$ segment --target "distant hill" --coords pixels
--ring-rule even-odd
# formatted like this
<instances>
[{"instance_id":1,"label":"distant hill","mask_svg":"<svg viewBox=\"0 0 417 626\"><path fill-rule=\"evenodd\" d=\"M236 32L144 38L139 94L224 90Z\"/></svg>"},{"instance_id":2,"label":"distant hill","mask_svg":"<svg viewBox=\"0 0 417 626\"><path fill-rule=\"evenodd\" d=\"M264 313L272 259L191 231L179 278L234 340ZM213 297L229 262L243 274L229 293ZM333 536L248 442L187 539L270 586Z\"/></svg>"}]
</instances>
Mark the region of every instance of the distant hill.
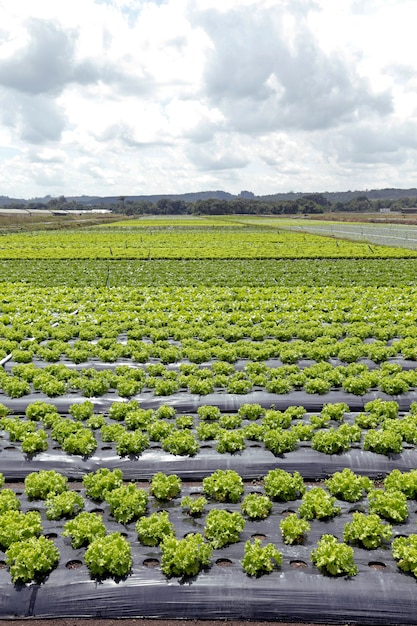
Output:
<instances>
[{"instance_id":1,"label":"distant hill","mask_svg":"<svg viewBox=\"0 0 417 626\"><path fill-rule=\"evenodd\" d=\"M258 196L250 194L250 192L242 192L238 195L234 195L223 191L217 190L215 191L192 192L183 194L173 194L124 196L124 200L141 201L147 201L156 204L160 199L181 200L187 202L195 202L199 200L213 199L224 200L231 200L240 197L248 197L249 193L253 199L287 201L299 199L313 192L290 192L264 195ZM362 190L339 192L320 192L331 202L348 202L359 196L366 196L369 200L386 199L397 199L407 197L417 197L417 188L405 189L386 188L378 190ZM118 204L122 196L104 197L96 197L82 196L80 197L69 197L68 200L74 200L79 203L88 204L99 202L106 205Z\"/></svg>"},{"instance_id":2,"label":"distant hill","mask_svg":"<svg viewBox=\"0 0 417 626\"><path fill-rule=\"evenodd\" d=\"M213 199L226 200L238 197L226 192L218 190L214 191L193 192L182 194L170 194L148 195L133 195L101 197L93 196L69 196L66 200L73 200L80 204L97 204L110 205L119 204L122 198L126 201L146 201L155 204L160 200L164 199L177 200L181 200L187 202L195 202L199 200ZM35 201L41 202L46 199L36 198Z\"/></svg>"},{"instance_id":3,"label":"distant hill","mask_svg":"<svg viewBox=\"0 0 417 626\"><path fill-rule=\"evenodd\" d=\"M181 194L134 195L116 196L108 196L104 197L83 195L79 196L67 196L66 200L75 202L79 205L95 205L108 206L117 205L124 201L145 201L155 204L161 199L179 200L192 203L201 200L213 199L222 200L232 200L238 198L250 198L268 201L287 201L299 199L313 192L291 192L271 194L257 196L249 191L242 191L238 196L221 190L211 191L192 192ZM347 191L339 192L320 192L324 197L332 203L341 202L346 203L358 197L365 197L371 200L394 200L407 197L412 198L417 198L417 188L404 189L390 188L380 189ZM0 195L0 207L14 205L24 207L29 204L42 204L46 205L53 199L50 195L43 197L27 199L9 197Z\"/></svg>"},{"instance_id":4,"label":"distant hill","mask_svg":"<svg viewBox=\"0 0 417 626\"><path fill-rule=\"evenodd\" d=\"M0 206L2 206L9 205L13 203L20 204L24 206L26 205L28 201L23 199L9 198L11 197L5 196L0 196Z\"/></svg>"},{"instance_id":5,"label":"distant hill","mask_svg":"<svg viewBox=\"0 0 417 626\"><path fill-rule=\"evenodd\" d=\"M355 198L365 196L370 200L379 200L384 199L395 200L401 198L409 197L412 198L417 197L417 188L404 189L386 188L385 189L375 190L360 190L340 192L320 192L331 202L349 202ZM296 200L304 196L308 195L309 192L290 192L286 193L271 194L258 197L264 200Z\"/></svg>"}]
</instances>

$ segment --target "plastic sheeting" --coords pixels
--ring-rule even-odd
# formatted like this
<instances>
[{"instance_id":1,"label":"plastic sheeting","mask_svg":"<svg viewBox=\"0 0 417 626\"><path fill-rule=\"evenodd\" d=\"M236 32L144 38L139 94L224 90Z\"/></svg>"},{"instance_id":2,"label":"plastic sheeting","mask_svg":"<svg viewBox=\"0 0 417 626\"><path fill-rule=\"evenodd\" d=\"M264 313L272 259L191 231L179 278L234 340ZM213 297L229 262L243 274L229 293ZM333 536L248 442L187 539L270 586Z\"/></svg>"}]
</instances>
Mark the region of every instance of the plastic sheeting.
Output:
<instances>
[{"instance_id":1,"label":"plastic sheeting","mask_svg":"<svg viewBox=\"0 0 417 626\"><path fill-rule=\"evenodd\" d=\"M243 403L256 403L266 408L275 408L279 410L284 410L290 406L302 406L309 412L320 412L324 404L344 402L349 406L351 411L363 411L366 403L377 398L384 400L393 400L398 403L400 411L408 411L412 403L417 401L417 390L407 392L401 395L390 395L374 390L360 396L336 390L320 395L307 393L303 391L295 391L285 394L276 394L260 390L242 394L233 394L225 392L216 392L202 396L184 391L167 396L155 396L152 391L146 391L130 398L138 401L143 409L157 409L162 403L175 407L178 413L191 413L196 412L199 406L206 405L218 406L222 412L236 412ZM77 392L70 393L56 398L52 398L40 392L35 392L23 397L13 399L0 392L0 402L6 405L16 414L23 414L28 404L38 401L44 401L55 405L60 413L67 413L70 405L79 402L89 400L93 402L96 412L106 412L113 402L126 402L127 398L122 398L115 392L110 392L98 397L89 398L82 396Z\"/></svg>"},{"instance_id":2,"label":"plastic sheeting","mask_svg":"<svg viewBox=\"0 0 417 626\"><path fill-rule=\"evenodd\" d=\"M279 535L279 522L286 511L296 511L301 501L273 504L273 513L267 520L256 522L247 521L239 543L214 551L209 567L192 579L166 578L160 569L161 549L144 547L138 542L133 523L122 526L108 514L107 505L86 500L86 510L102 509L108 531L122 531L132 545L132 572L123 580L104 579L99 581L92 578L83 560L85 549L73 550L68 539L62 537L63 521L51 522L46 521L43 503L29 502L21 494L22 510L39 509L42 513L44 533L52 538L60 551L60 563L42 584L14 585L6 568L0 568L0 617L8 619L27 618L127 618L268 620L374 624L414 624L417 607L417 583L414 577L399 572L388 548L369 551L355 548L355 560L360 573L351 579L326 577L310 562L310 554L322 534L329 533L342 539L344 522L351 520L351 512L363 507L364 503L353 504L341 503L343 514L327 522L311 521L311 530L303 545L286 546ZM174 456L164 452L157 443L137 457L118 457L114 444L103 443L96 432L99 447L95 454L87 458L68 454L50 444L48 451L27 459L18 446L3 439L0 446L0 469L10 482L21 481L28 473L42 469L54 469L78 481L85 473L103 467L121 467L126 480L147 481L154 472L176 473L186 480L199 480L220 468L237 470L244 478L254 480L254 486L246 486L246 491L257 491L256 480L275 467L301 472L306 479L317 480L347 467L358 473L378 478L397 468L405 471L417 467L417 451L410 445L399 455L388 457L364 451L356 447L340 455L326 455L312 450L308 443L302 443L295 451L277 457L256 442L248 442L246 450L236 454L218 454L213 443L203 441L196 457ZM167 397L154 397L152 393L143 393L136 397L143 408L155 408L165 403L175 407L178 413L195 414L199 406L209 404L218 406L223 413L236 412L242 403L255 403L283 410L291 405L303 405L309 413L320 412L324 403L347 402L352 412L362 411L367 402L378 397L399 402L400 411L407 411L411 403L417 400L417 392L411 392L398 397L372 392L360 397L336 391L320 396L297 392L280 396L258 391L243 395L218 393L203 397L182 393ZM246 576L241 565L245 541L261 534L283 553L283 564L270 574L256 579ZM179 537L191 532L203 532L204 518L193 520L180 511L178 499L165 505L150 503L149 513L162 508L168 510ZM77 393L54 399L34 393L31 397L1 400L17 414L23 414L28 403L42 399L55 405L63 415L72 403L85 401ZM410 516L406 523L395 526L395 535L416 533L416 504L409 502ZM124 401L114 393L93 400L96 412L106 412L113 401ZM240 505L210 504L208 510L214 507L240 511ZM182 488L181 497L202 487ZM353 414L345 420L353 421Z\"/></svg>"},{"instance_id":3,"label":"plastic sheeting","mask_svg":"<svg viewBox=\"0 0 417 626\"><path fill-rule=\"evenodd\" d=\"M219 468L237 470L244 479L253 479L276 467L280 467L291 472L298 470L307 480L320 480L332 473L347 467L358 473L375 478L384 476L395 468L405 471L417 468L417 448L404 442L402 453L387 456L363 450L360 443L354 443L348 451L340 454L328 455L312 449L309 442L299 442L294 451L275 456L262 442L246 441L246 448L240 452L219 454L216 449L216 441L201 441L199 450L193 457L169 454L163 450L160 443L151 442L149 448L139 455L119 456L116 451L116 443L103 442L100 431L93 431L98 445L96 451L89 458L65 453L58 444L48 437L48 450L30 457L22 453L19 442L9 442L7 434L0 441L0 470L9 481L21 481L28 473L45 469L54 469L73 479L80 479L87 472L94 471L101 467L121 468L127 480L142 480L162 469L168 473L176 473L184 479L193 480L201 479ZM176 408L177 415L186 414L194 416L196 425L198 407L207 404L220 407L223 413L234 413L245 402L258 403L266 407L272 406L283 410L290 406L304 406L307 412L303 420L293 420L308 422L312 413L319 413L326 402L333 403L347 399L345 393L342 399L333 393L318 397L298 392L284 396L255 392L247 395L213 394L203 397L183 393L167 398L156 398L148 394L139 404L144 408L156 408L165 403ZM368 394L359 400L345 417L344 422L353 424L356 413L363 410L366 402L380 396ZM61 414L66 415L71 404L82 399L71 396L46 401L56 405ZM110 406L116 400L112 394L104 398L93 399L96 412L107 413ZM20 398L7 403L16 415L23 415L28 402ZM416 394L408 394L403 400L403 406L408 409ZM249 421L243 421L242 425L254 423ZM108 423L115 422L107 418Z\"/></svg>"},{"instance_id":4,"label":"plastic sheeting","mask_svg":"<svg viewBox=\"0 0 417 626\"><path fill-rule=\"evenodd\" d=\"M7 447L0 452L0 470L9 481L19 481L24 479L27 474L36 471L54 469L74 480L80 480L86 472L95 471L101 467L120 468L126 480L145 480L151 475L159 471L178 474L182 478L188 480L198 480L212 473L218 469L234 469L245 479L254 479L265 474L270 470L279 467L289 472L299 471L306 480L320 480L346 467L359 474L379 479L397 467L402 471L408 471L417 467L417 451L413 449L406 449L399 455L386 456L354 448L345 453L336 455L327 455L313 450L307 445L302 445L294 451L278 456L274 455L259 444L254 445L236 454L219 454L212 446L204 447L193 457L171 455L156 447L146 450L139 456L120 457L112 450L102 451L85 459L77 455L69 455L59 450L39 454L28 460L18 448Z\"/></svg>"},{"instance_id":5,"label":"plastic sheeting","mask_svg":"<svg viewBox=\"0 0 417 626\"><path fill-rule=\"evenodd\" d=\"M351 511L367 506L365 497L359 504L338 503L342 508L342 514L329 521L313 520L304 545L286 546L280 537L279 522L288 510L296 510L302 501L275 502L271 516L262 521L247 521L239 542L213 551L210 566L193 578L167 578L160 569L161 552L159 548L144 547L138 542L133 522L124 526L111 519L106 504L99 505L103 510L103 519L109 532L123 531L132 547L133 568L124 580L103 579L99 581L92 579L83 561L84 549L72 550L69 538L62 538L62 522L44 522L44 532L52 537L61 554L59 565L42 584L13 585L6 569L0 569L0 616L4 618L31 617L42 618L75 617L118 618L177 618L312 621L331 623L392 624L414 624L417 606L416 579L399 571L388 547L375 550L354 549L354 559L360 573L352 578L324 576L311 562L310 554L322 534L329 533L342 539L344 524L351 519ZM254 536L264 536L264 543L273 542L283 554L283 564L270 574L255 579L246 575L240 563L244 552L244 542ZM181 512L177 499L162 506L150 499L149 513L162 508L167 510L179 538L190 532L203 532L204 518L193 520ZM410 504L410 516L406 523L394 526L394 535L415 532L416 514ZM216 504L206 507L240 511L240 504ZM195 487L183 487L181 496L201 490ZM22 496L23 510L37 507ZM87 510L92 510L97 506L87 501ZM256 487L247 486L245 492L256 491Z\"/></svg>"}]
</instances>

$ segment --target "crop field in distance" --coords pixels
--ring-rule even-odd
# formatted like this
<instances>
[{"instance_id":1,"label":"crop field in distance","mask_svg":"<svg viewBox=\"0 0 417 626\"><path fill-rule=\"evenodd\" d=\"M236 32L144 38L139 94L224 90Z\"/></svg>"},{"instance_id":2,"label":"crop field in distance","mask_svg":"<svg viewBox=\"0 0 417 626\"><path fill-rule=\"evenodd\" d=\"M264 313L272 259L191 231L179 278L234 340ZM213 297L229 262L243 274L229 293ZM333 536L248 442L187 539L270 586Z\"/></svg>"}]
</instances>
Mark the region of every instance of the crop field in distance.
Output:
<instances>
[{"instance_id":1,"label":"crop field in distance","mask_svg":"<svg viewBox=\"0 0 417 626\"><path fill-rule=\"evenodd\" d=\"M336 606L328 621L370 623L372 605L382 623L394 623L396 610L403 621L411 624L416 581L417 415L417 260L413 228L389 225L243 216L151 216L72 228L0 234L0 592L7 598L0 617L11 618L18 593L38 584L37 597L23 601L20 617L59 616L46 597L62 598L60 617L82 617L77 601L83 594L89 617L109 617L151 617L157 609L166 619L184 616L184 589L208 599L201 609L192 598L187 617L210 619L219 603L220 619L327 620L326 606ZM28 550L45 537L52 557L43 570L22 561L17 544L32 537ZM311 598L288 612L284 594L276 597L280 584ZM71 609L63 598L66 586L71 583L75 599ZM107 586L109 605L97 596L97 581ZM159 596L151 608L134 590ZM118 590L125 594L119 615L114 614ZM261 588L265 601L243 603ZM88 532L82 525L99 517L101 525ZM100 566L98 557L109 549L109 562ZM230 606L224 591L241 600ZM373 587L364 595L371 570ZM342 585L350 583L351 593L346 595Z\"/></svg>"}]
</instances>

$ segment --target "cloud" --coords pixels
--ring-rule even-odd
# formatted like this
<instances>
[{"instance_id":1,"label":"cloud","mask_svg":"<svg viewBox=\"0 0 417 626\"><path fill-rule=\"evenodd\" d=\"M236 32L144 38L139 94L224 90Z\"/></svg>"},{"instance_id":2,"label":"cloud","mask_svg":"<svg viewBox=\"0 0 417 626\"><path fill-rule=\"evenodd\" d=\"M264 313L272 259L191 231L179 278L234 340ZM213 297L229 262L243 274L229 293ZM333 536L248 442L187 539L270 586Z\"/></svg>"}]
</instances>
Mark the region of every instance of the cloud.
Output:
<instances>
[{"instance_id":1,"label":"cloud","mask_svg":"<svg viewBox=\"0 0 417 626\"><path fill-rule=\"evenodd\" d=\"M393 164L400 165L406 163L410 157L410 153L417 151L417 121L411 121L405 124L394 123L390 124L383 124L367 121L349 128L345 128L340 131L329 136L329 146L340 163L356 163Z\"/></svg>"},{"instance_id":2,"label":"cloud","mask_svg":"<svg viewBox=\"0 0 417 626\"><path fill-rule=\"evenodd\" d=\"M248 165L249 160L243 150L239 150L235 142L231 141L227 146L218 135L209 144L205 143L204 145L195 144L188 147L186 151L187 157L198 170L207 171L214 171L236 169L240 169L244 168Z\"/></svg>"},{"instance_id":3,"label":"cloud","mask_svg":"<svg viewBox=\"0 0 417 626\"><path fill-rule=\"evenodd\" d=\"M71 30L65 30L57 23L50 21L35 19L29 19L26 24L27 30L27 39L24 45L17 50L14 55L0 60L0 84L24 93L35 94L60 91L67 82L73 78L73 60L76 38L76 33Z\"/></svg>"},{"instance_id":4,"label":"cloud","mask_svg":"<svg viewBox=\"0 0 417 626\"><path fill-rule=\"evenodd\" d=\"M27 154L28 158L33 163L38 163L51 164L55 163L59 164L63 164L67 161L65 153L61 150L56 150L48 148L42 149L30 149Z\"/></svg>"},{"instance_id":5,"label":"cloud","mask_svg":"<svg viewBox=\"0 0 417 626\"><path fill-rule=\"evenodd\" d=\"M381 115L387 115L393 110L390 92L374 93L368 81L359 75L341 54L329 56L323 51L305 21L285 12L253 11L249 8L232 11L226 15L214 10L200 13L200 22L211 39L213 48L205 70L205 86L207 99L221 110L233 130L250 133L262 133L277 129L288 128L311 130L333 127L356 116L358 112L371 111Z\"/></svg>"},{"instance_id":6,"label":"cloud","mask_svg":"<svg viewBox=\"0 0 417 626\"><path fill-rule=\"evenodd\" d=\"M1 115L4 125L16 132L20 140L32 144L41 144L49 142L56 142L60 139L67 122L66 116L63 110L54 100L47 96L41 95L33 95L30 97L26 94L5 93L0 99L1 107L2 111Z\"/></svg>"},{"instance_id":7,"label":"cloud","mask_svg":"<svg viewBox=\"0 0 417 626\"><path fill-rule=\"evenodd\" d=\"M392 76L395 81L401 85L414 84L416 80L416 68L411 65L403 63L393 63L383 68L384 73L390 76Z\"/></svg>"},{"instance_id":8,"label":"cloud","mask_svg":"<svg viewBox=\"0 0 417 626\"><path fill-rule=\"evenodd\" d=\"M385 187L402 180L405 187L414 185L417 150L417 63L414 57L414 24L417 17L416 0L176 0L74 0L70 2L0 0L0 181L7 196L32 197L50 187L53 193L107 195L185 192L198 189L223 188L234 193L247 188L261 195L290 189L318 191L346 188L377 187L380 180Z\"/></svg>"},{"instance_id":9,"label":"cloud","mask_svg":"<svg viewBox=\"0 0 417 626\"><path fill-rule=\"evenodd\" d=\"M25 22L26 37L12 55L0 59L0 85L23 93L35 95L43 94L58 95L70 84L74 83L80 86L96 85L101 82L113 87L118 95L131 93L135 94L148 93L152 89L153 79L150 74L142 71L141 66L133 54L125 54L122 59L110 59L106 57L106 50L94 57L79 58L77 46L79 35L75 29L66 27L56 21L30 18ZM102 45L110 45L109 33L103 30Z\"/></svg>"},{"instance_id":10,"label":"cloud","mask_svg":"<svg viewBox=\"0 0 417 626\"><path fill-rule=\"evenodd\" d=\"M114 141L128 148L143 149L152 147L167 146L172 145L172 142L165 140L154 141L137 139L135 129L127 123L121 122L108 126L101 134L96 135L96 139L101 142L106 143L110 141Z\"/></svg>"}]
</instances>

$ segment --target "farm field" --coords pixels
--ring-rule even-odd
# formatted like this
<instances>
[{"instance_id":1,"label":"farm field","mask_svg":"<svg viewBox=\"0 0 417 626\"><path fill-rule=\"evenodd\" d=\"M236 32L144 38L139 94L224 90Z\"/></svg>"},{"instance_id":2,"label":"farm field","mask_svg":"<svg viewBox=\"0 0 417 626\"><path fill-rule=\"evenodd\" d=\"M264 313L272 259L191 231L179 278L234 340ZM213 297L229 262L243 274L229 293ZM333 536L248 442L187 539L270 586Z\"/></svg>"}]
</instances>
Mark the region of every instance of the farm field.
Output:
<instances>
[{"instance_id":1,"label":"farm field","mask_svg":"<svg viewBox=\"0 0 417 626\"><path fill-rule=\"evenodd\" d=\"M311 258L417 258L417 251L396 247L373 245L367 243L355 242L271 227L241 225L217 226L183 226L180 219L177 224L156 226L131 225L136 223L127 222L128 226L110 226L73 230L55 231L52 237L49 232L39 231L11 234L3 234L0 238L0 259L85 259L89 260L106 259L284 259Z\"/></svg>"},{"instance_id":2,"label":"farm field","mask_svg":"<svg viewBox=\"0 0 417 626\"><path fill-rule=\"evenodd\" d=\"M413 250L290 232L251 218L251 226L220 226L223 220L175 219L141 220L76 231L2 235L0 242L0 618L165 618L257 620L371 624L415 624L417 457L417 260Z\"/></svg>"},{"instance_id":3,"label":"farm field","mask_svg":"<svg viewBox=\"0 0 417 626\"><path fill-rule=\"evenodd\" d=\"M88 260L25 260L0 260L0 274L2 282L21 283L42 287L57 286L80 287L130 287L161 286L182 287L191 286L214 287L297 287L356 286L405 287L415 285L417 277L417 263L413 258L383 259L346 259L227 259L210 260L206 259L146 260L116 260L110 259Z\"/></svg>"},{"instance_id":4,"label":"farm field","mask_svg":"<svg viewBox=\"0 0 417 626\"><path fill-rule=\"evenodd\" d=\"M295 232L304 232L319 235L323 235L355 241L365 241L373 245L392 246L413 250L417 249L417 226L412 224L385 223L377 222L375 217L375 223L351 220L351 222L320 219L308 220L304 219L260 218L260 224L271 227L282 228L288 228ZM254 223L254 218L247 218L239 217L239 223L249 225Z\"/></svg>"}]
</instances>

